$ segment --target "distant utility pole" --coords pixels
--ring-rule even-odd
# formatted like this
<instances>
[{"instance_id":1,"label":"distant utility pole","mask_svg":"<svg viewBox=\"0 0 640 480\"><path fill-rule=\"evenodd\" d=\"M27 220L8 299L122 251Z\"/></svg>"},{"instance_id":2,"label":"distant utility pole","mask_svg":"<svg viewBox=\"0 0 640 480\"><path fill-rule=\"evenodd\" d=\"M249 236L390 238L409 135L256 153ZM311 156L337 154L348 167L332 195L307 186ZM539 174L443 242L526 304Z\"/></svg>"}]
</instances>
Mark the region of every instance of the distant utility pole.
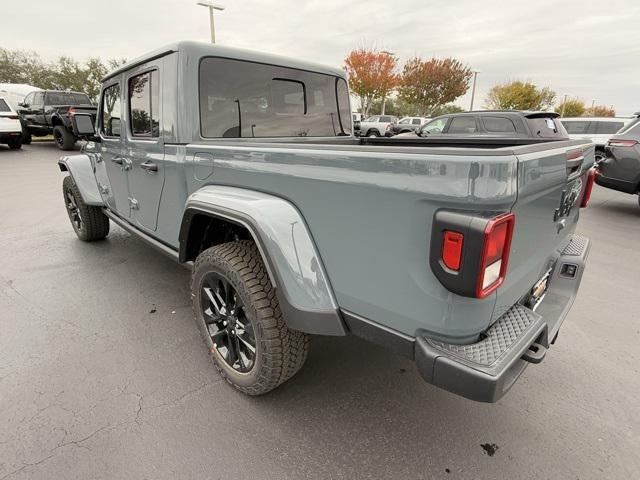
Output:
<instances>
[{"instance_id":1,"label":"distant utility pole","mask_svg":"<svg viewBox=\"0 0 640 480\"><path fill-rule=\"evenodd\" d=\"M592 100L591 110L593 111L595 106L595 99Z\"/></svg>"},{"instance_id":2,"label":"distant utility pole","mask_svg":"<svg viewBox=\"0 0 640 480\"><path fill-rule=\"evenodd\" d=\"M564 99L562 105L561 114L561 118L564 117L565 109L568 96L566 93L564 96Z\"/></svg>"},{"instance_id":3,"label":"distant utility pole","mask_svg":"<svg viewBox=\"0 0 640 480\"><path fill-rule=\"evenodd\" d=\"M470 111L473 111L476 87L476 81L478 73L482 73L481 72L480 70L472 70L473 75L473 79L472 94L470 106Z\"/></svg>"},{"instance_id":4,"label":"distant utility pole","mask_svg":"<svg viewBox=\"0 0 640 480\"><path fill-rule=\"evenodd\" d=\"M199 1L196 5L207 7L209 8L210 18L211 42L213 44L215 44L215 33L214 14L214 10L224 11L224 6L215 3L211 1Z\"/></svg>"}]
</instances>

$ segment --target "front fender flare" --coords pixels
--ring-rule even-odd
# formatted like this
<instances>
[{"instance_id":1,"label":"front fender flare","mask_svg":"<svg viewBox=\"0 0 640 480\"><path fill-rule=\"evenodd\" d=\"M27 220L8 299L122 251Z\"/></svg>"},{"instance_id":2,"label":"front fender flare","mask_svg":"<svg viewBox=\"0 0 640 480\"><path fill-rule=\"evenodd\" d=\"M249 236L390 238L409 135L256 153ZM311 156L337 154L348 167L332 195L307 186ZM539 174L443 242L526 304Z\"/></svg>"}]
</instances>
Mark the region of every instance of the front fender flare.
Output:
<instances>
[{"instance_id":1,"label":"front fender flare","mask_svg":"<svg viewBox=\"0 0 640 480\"><path fill-rule=\"evenodd\" d=\"M259 249L275 289L286 323L290 328L308 333L327 335L346 335L346 331L324 267L306 224L299 211L288 201L275 196L255 191L225 186L206 186L192 194L186 202L180 234L180 261L185 262L187 243L192 219L195 215L204 214L240 224L250 232Z\"/></svg>"},{"instance_id":2,"label":"front fender flare","mask_svg":"<svg viewBox=\"0 0 640 480\"><path fill-rule=\"evenodd\" d=\"M64 156L59 159L58 163L59 167L62 172L69 172L81 193L82 199L87 205L98 206L104 205L104 203L97 184L92 163L90 157L84 153L79 155Z\"/></svg>"}]
</instances>

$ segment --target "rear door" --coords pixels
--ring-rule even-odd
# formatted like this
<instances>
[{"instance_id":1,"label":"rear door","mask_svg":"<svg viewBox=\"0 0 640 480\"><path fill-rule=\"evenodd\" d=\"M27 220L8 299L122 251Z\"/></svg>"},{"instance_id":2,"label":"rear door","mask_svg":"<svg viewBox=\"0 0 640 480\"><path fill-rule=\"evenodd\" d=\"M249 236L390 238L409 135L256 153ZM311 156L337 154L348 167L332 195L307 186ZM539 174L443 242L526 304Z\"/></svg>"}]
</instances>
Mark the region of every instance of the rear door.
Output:
<instances>
[{"instance_id":1,"label":"rear door","mask_svg":"<svg viewBox=\"0 0 640 480\"><path fill-rule=\"evenodd\" d=\"M163 59L161 58L146 63L130 71L125 78L127 123L126 142L126 156L131 168L129 172L130 198L132 217L139 227L152 231L156 231L159 205L165 178L164 149L162 126L162 93L161 74Z\"/></svg>"}]
</instances>

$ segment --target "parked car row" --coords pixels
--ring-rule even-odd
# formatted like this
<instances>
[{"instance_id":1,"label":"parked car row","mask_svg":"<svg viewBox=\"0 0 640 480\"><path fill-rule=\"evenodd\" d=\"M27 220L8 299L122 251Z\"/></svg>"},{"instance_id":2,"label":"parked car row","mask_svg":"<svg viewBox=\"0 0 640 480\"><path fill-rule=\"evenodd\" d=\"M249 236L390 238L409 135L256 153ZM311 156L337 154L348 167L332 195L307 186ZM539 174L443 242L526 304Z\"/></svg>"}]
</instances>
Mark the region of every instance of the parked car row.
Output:
<instances>
[{"instance_id":1,"label":"parked car row","mask_svg":"<svg viewBox=\"0 0 640 480\"><path fill-rule=\"evenodd\" d=\"M598 185L618 191L631 194L640 194L640 119L636 118L630 122L619 132L611 137L606 143L604 149L604 158L598 163L595 181Z\"/></svg>"},{"instance_id":2,"label":"parked car row","mask_svg":"<svg viewBox=\"0 0 640 480\"><path fill-rule=\"evenodd\" d=\"M0 144L7 144L12 150L20 149L22 145L22 128L19 116L4 97L0 97Z\"/></svg>"},{"instance_id":3,"label":"parked car row","mask_svg":"<svg viewBox=\"0 0 640 480\"><path fill-rule=\"evenodd\" d=\"M571 139L589 139L596 145L596 162L602 161L605 157L605 145L612 136L623 129L627 125L635 119L633 118L585 117L566 117L561 120Z\"/></svg>"}]
</instances>

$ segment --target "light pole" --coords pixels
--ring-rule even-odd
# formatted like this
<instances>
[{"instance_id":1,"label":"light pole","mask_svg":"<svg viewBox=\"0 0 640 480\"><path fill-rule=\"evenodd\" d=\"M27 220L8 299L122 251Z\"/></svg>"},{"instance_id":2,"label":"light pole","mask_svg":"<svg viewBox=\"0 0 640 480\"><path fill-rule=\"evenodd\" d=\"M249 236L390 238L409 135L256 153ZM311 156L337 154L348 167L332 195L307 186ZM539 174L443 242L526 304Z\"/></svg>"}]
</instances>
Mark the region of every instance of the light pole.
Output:
<instances>
[{"instance_id":1,"label":"light pole","mask_svg":"<svg viewBox=\"0 0 640 480\"><path fill-rule=\"evenodd\" d=\"M209 8L210 18L211 42L213 44L215 44L215 33L214 14L214 10L218 10L220 11L224 10L224 6L215 3L211 1L201 1L196 3L197 5L207 7Z\"/></svg>"},{"instance_id":2,"label":"light pole","mask_svg":"<svg viewBox=\"0 0 640 480\"><path fill-rule=\"evenodd\" d=\"M473 107L474 103L476 86L476 81L478 73L482 73L481 72L480 70L472 70L473 75L472 94L470 106L470 111L473 111Z\"/></svg>"},{"instance_id":3,"label":"light pole","mask_svg":"<svg viewBox=\"0 0 640 480\"><path fill-rule=\"evenodd\" d=\"M566 104L568 97L568 96L566 93L564 96L564 99L562 103L561 115L560 115L562 119L564 116Z\"/></svg>"}]
</instances>

